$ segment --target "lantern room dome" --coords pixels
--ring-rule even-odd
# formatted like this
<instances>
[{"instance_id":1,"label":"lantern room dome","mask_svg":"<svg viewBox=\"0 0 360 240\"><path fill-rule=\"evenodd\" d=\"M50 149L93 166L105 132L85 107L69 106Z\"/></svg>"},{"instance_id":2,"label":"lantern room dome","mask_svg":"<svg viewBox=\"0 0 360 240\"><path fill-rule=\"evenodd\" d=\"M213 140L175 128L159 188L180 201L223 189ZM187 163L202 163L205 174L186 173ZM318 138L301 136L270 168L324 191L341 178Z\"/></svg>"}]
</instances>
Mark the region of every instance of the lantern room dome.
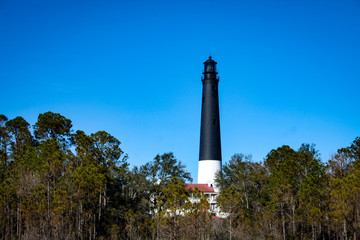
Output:
<instances>
[{"instance_id":1,"label":"lantern room dome","mask_svg":"<svg viewBox=\"0 0 360 240\"><path fill-rule=\"evenodd\" d=\"M212 58L212 56L209 56L209 59L204 62L204 64L207 63L211 63L209 62L217 64L217 62L215 62Z\"/></svg>"}]
</instances>

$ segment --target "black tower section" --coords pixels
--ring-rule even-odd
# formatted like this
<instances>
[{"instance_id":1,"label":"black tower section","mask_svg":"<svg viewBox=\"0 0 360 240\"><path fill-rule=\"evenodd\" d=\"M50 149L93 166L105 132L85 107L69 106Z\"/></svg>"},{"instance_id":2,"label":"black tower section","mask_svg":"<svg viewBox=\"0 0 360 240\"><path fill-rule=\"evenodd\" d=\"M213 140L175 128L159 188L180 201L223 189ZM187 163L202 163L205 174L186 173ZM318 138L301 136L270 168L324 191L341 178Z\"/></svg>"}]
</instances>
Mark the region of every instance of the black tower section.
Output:
<instances>
[{"instance_id":1,"label":"black tower section","mask_svg":"<svg viewBox=\"0 0 360 240\"><path fill-rule=\"evenodd\" d=\"M202 100L201 124L200 141L200 146L199 161L204 160L216 160L221 161L221 149L220 128L219 109L218 90L218 86L219 78L217 77L216 66L217 62L213 61L210 55L208 60L204 62L204 70L202 80L203 85Z\"/></svg>"}]
</instances>

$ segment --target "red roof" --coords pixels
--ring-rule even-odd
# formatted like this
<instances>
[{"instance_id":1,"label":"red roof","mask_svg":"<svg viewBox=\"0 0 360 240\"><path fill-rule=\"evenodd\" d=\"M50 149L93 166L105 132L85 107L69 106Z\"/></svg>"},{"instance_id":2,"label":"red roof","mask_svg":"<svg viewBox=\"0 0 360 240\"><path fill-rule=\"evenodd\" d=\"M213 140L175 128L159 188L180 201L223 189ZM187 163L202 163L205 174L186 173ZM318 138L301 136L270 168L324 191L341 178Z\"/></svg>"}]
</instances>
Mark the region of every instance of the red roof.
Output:
<instances>
[{"instance_id":1,"label":"red roof","mask_svg":"<svg viewBox=\"0 0 360 240\"><path fill-rule=\"evenodd\" d=\"M213 186L209 187L208 184L187 184L186 186L186 190L193 189L195 189L197 186L199 190L205 192L215 192Z\"/></svg>"}]
</instances>

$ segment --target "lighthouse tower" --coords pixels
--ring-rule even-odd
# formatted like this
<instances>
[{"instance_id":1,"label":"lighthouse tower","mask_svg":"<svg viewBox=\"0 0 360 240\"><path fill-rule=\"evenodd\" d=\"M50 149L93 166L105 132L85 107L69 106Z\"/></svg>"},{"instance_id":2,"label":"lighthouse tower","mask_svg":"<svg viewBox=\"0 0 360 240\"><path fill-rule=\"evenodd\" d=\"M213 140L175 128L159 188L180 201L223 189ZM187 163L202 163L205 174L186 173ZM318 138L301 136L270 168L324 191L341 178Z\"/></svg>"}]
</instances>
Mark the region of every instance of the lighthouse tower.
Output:
<instances>
[{"instance_id":1,"label":"lighthouse tower","mask_svg":"<svg viewBox=\"0 0 360 240\"><path fill-rule=\"evenodd\" d=\"M215 174L219 171L221 171L221 150L220 127L219 111L218 88L219 77L217 76L216 67L217 62L214 61L210 55L208 60L204 62L204 70L202 80L203 87L202 96L201 126L200 139L199 165L198 166L198 184L206 184L215 187L215 191L217 190L214 183L215 179Z\"/></svg>"}]
</instances>

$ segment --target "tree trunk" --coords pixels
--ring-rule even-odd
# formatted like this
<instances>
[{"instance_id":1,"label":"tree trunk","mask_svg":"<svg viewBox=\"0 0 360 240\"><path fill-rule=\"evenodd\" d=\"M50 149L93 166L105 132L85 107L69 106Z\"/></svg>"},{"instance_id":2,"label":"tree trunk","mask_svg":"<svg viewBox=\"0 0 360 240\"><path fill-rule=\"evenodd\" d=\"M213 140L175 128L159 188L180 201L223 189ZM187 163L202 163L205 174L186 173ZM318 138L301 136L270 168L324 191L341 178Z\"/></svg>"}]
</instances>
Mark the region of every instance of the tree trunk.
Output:
<instances>
[{"instance_id":1,"label":"tree trunk","mask_svg":"<svg viewBox=\"0 0 360 240\"><path fill-rule=\"evenodd\" d=\"M293 203L292 206L293 204L292 209L292 226L293 230L292 232L294 237L296 233L295 218L295 204ZM293 199L291 200L293 201Z\"/></svg>"},{"instance_id":2,"label":"tree trunk","mask_svg":"<svg viewBox=\"0 0 360 240\"><path fill-rule=\"evenodd\" d=\"M94 217L93 224L93 239L96 239L96 215L94 212L93 219Z\"/></svg>"},{"instance_id":3,"label":"tree trunk","mask_svg":"<svg viewBox=\"0 0 360 240\"><path fill-rule=\"evenodd\" d=\"M20 240L21 238L21 213L20 209L21 203L21 198L20 198L17 209L17 236L19 239Z\"/></svg>"},{"instance_id":4,"label":"tree trunk","mask_svg":"<svg viewBox=\"0 0 360 240\"><path fill-rule=\"evenodd\" d=\"M286 235L285 222L283 210L283 207L281 207L281 215L282 227L283 239L286 240Z\"/></svg>"},{"instance_id":5,"label":"tree trunk","mask_svg":"<svg viewBox=\"0 0 360 240\"><path fill-rule=\"evenodd\" d=\"M311 224L312 230L312 239L315 240L316 240L315 235L315 233L314 224Z\"/></svg>"},{"instance_id":6,"label":"tree trunk","mask_svg":"<svg viewBox=\"0 0 360 240\"><path fill-rule=\"evenodd\" d=\"M83 220L82 213L82 207L83 209L82 204L83 206L82 201L80 201L80 210L78 214L79 215L78 220L78 236L79 236L81 240L83 239L82 221Z\"/></svg>"},{"instance_id":7,"label":"tree trunk","mask_svg":"<svg viewBox=\"0 0 360 240\"><path fill-rule=\"evenodd\" d=\"M47 219L48 217L47 221L48 227L47 225L48 239L52 239L51 236L51 220L50 203L50 182L48 179L47 184Z\"/></svg>"},{"instance_id":8,"label":"tree trunk","mask_svg":"<svg viewBox=\"0 0 360 240\"><path fill-rule=\"evenodd\" d=\"M98 218L99 223L100 221L101 216L102 202L102 194L100 191L99 196L99 203Z\"/></svg>"},{"instance_id":9,"label":"tree trunk","mask_svg":"<svg viewBox=\"0 0 360 240\"><path fill-rule=\"evenodd\" d=\"M249 204L248 197L246 192L245 181L243 181L243 185L244 191L245 195L244 193L245 197L246 203L246 208L249 209Z\"/></svg>"},{"instance_id":10,"label":"tree trunk","mask_svg":"<svg viewBox=\"0 0 360 240\"><path fill-rule=\"evenodd\" d=\"M229 228L229 232L230 236L229 240L232 240L232 219L230 216L230 220L229 223L230 221Z\"/></svg>"}]
</instances>

